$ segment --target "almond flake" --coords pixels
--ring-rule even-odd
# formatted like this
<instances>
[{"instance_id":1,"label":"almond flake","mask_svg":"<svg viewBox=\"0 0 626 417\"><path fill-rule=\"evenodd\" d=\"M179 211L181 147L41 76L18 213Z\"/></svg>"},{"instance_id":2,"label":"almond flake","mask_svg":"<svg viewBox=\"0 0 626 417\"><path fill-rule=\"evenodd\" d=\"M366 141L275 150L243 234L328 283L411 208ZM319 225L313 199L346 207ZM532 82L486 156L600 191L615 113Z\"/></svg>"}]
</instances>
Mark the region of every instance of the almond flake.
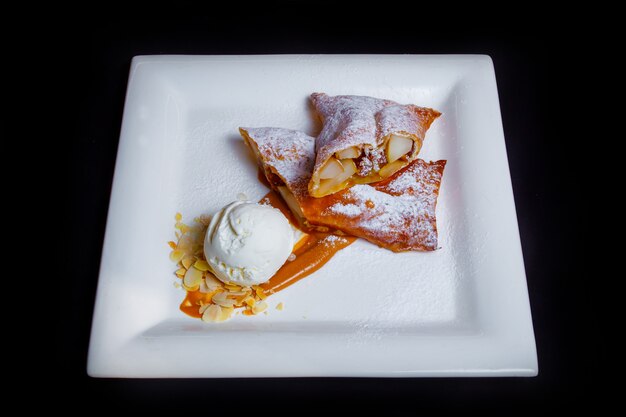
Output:
<instances>
[{"instance_id":1,"label":"almond flake","mask_svg":"<svg viewBox=\"0 0 626 417\"><path fill-rule=\"evenodd\" d=\"M282 302L278 303L280 304L277 304L275 308L276 308L276 310L282 311L284 308L284 306Z\"/></svg>"},{"instance_id":2,"label":"almond flake","mask_svg":"<svg viewBox=\"0 0 626 417\"><path fill-rule=\"evenodd\" d=\"M201 271L207 271L211 268L210 267L207 261L200 259L199 259L194 263L194 267Z\"/></svg>"},{"instance_id":3,"label":"almond flake","mask_svg":"<svg viewBox=\"0 0 626 417\"><path fill-rule=\"evenodd\" d=\"M252 310L255 315L260 313L266 310L268 306L266 302L262 301L260 302L255 304L252 308Z\"/></svg>"},{"instance_id":4,"label":"almond flake","mask_svg":"<svg viewBox=\"0 0 626 417\"><path fill-rule=\"evenodd\" d=\"M230 308L234 307L235 303L235 300L231 299L229 299L223 300L219 299L217 300L213 300L214 303L221 306L221 307Z\"/></svg>"},{"instance_id":5,"label":"almond flake","mask_svg":"<svg viewBox=\"0 0 626 417\"><path fill-rule=\"evenodd\" d=\"M239 307L243 305L247 297L247 295L245 294L241 296L236 298L235 301L235 305Z\"/></svg>"},{"instance_id":6,"label":"almond flake","mask_svg":"<svg viewBox=\"0 0 626 417\"><path fill-rule=\"evenodd\" d=\"M179 240L176 248L188 254L192 254L194 251L194 245L195 243L191 235L183 235Z\"/></svg>"},{"instance_id":7,"label":"almond flake","mask_svg":"<svg viewBox=\"0 0 626 417\"><path fill-rule=\"evenodd\" d=\"M203 276L202 272L193 267L192 267L186 271L183 281L183 283L188 287L199 287L199 286L202 281Z\"/></svg>"},{"instance_id":8,"label":"almond flake","mask_svg":"<svg viewBox=\"0 0 626 417\"><path fill-rule=\"evenodd\" d=\"M178 223L179 222L182 220L182 214L179 212L178 211L175 215L175 219Z\"/></svg>"},{"instance_id":9,"label":"almond flake","mask_svg":"<svg viewBox=\"0 0 626 417\"><path fill-rule=\"evenodd\" d=\"M186 269L190 269L190 267L194 264L195 260L196 259L192 256L185 256L181 261L182 266Z\"/></svg>"},{"instance_id":10,"label":"almond flake","mask_svg":"<svg viewBox=\"0 0 626 417\"><path fill-rule=\"evenodd\" d=\"M237 285L233 284L225 284L224 287L230 291L241 291L241 287Z\"/></svg>"},{"instance_id":11,"label":"almond flake","mask_svg":"<svg viewBox=\"0 0 626 417\"><path fill-rule=\"evenodd\" d=\"M172 250L173 248L173 250L177 248L177 246L175 242L171 241L169 241L168 244L169 245Z\"/></svg>"},{"instance_id":12,"label":"almond flake","mask_svg":"<svg viewBox=\"0 0 626 417\"><path fill-rule=\"evenodd\" d=\"M267 296L262 288L258 287L256 287L255 290L256 295L262 300L264 300L268 297Z\"/></svg>"},{"instance_id":13,"label":"almond flake","mask_svg":"<svg viewBox=\"0 0 626 417\"><path fill-rule=\"evenodd\" d=\"M229 319L232 315L234 311L234 308L230 307L223 307L221 312L220 321L224 321Z\"/></svg>"},{"instance_id":14,"label":"almond flake","mask_svg":"<svg viewBox=\"0 0 626 417\"><path fill-rule=\"evenodd\" d=\"M206 294L211 293L214 291L214 290L208 287L207 286L205 280L202 280L199 286L199 292Z\"/></svg>"},{"instance_id":15,"label":"almond flake","mask_svg":"<svg viewBox=\"0 0 626 417\"><path fill-rule=\"evenodd\" d=\"M172 262L177 263L183 258L184 254L184 252L180 250L173 250L170 254L170 259Z\"/></svg>"},{"instance_id":16,"label":"almond flake","mask_svg":"<svg viewBox=\"0 0 626 417\"><path fill-rule=\"evenodd\" d=\"M227 300L227 296L225 292L221 291L218 292L212 296L212 301L216 303L218 302L222 302Z\"/></svg>"},{"instance_id":17,"label":"almond flake","mask_svg":"<svg viewBox=\"0 0 626 417\"><path fill-rule=\"evenodd\" d=\"M179 278L183 278L186 272L186 269L184 268L179 268L175 273L175 275L179 277Z\"/></svg>"},{"instance_id":18,"label":"almond flake","mask_svg":"<svg viewBox=\"0 0 626 417\"><path fill-rule=\"evenodd\" d=\"M202 316L202 320L208 322L216 322L220 321L222 313L222 310L220 306L214 304L210 304L210 306L204 311Z\"/></svg>"},{"instance_id":19,"label":"almond flake","mask_svg":"<svg viewBox=\"0 0 626 417\"><path fill-rule=\"evenodd\" d=\"M208 272L204 272L204 277L206 284L206 286L210 289L215 289L222 288L223 285L221 281L220 281L212 274Z\"/></svg>"},{"instance_id":20,"label":"almond flake","mask_svg":"<svg viewBox=\"0 0 626 417\"><path fill-rule=\"evenodd\" d=\"M194 292L199 290L199 285L197 286L192 287L186 286L183 282L182 286L186 291L190 292Z\"/></svg>"}]
</instances>

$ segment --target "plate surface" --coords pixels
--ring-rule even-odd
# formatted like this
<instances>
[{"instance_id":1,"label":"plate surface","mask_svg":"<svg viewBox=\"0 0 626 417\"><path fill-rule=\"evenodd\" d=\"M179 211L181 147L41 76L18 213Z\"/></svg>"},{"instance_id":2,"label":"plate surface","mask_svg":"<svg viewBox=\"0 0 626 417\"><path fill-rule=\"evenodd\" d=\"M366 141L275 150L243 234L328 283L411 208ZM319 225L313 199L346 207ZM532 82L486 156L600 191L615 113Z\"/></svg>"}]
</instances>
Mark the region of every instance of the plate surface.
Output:
<instances>
[{"instance_id":1,"label":"plate surface","mask_svg":"<svg viewBox=\"0 0 626 417\"><path fill-rule=\"evenodd\" d=\"M382 376L536 376L537 359L524 269L492 60L485 55L413 56L287 56L140 56L133 59L128 87L94 313L87 373L100 377ZM257 180L257 169L236 128L270 126L300 129L314 136L320 128L307 101L310 92L365 95L436 108L443 113L428 132L420 157L427 160L448 159L438 203L439 250L432 253L392 253L361 240L337 254L323 269L270 298L269 314L252 317L237 316L224 324L208 324L186 316L177 308L185 294L175 287L167 242L173 238L174 214L180 211L186 220L216 210L244 193L254 201L268 192ZM272 308L283 301L284 311Z\"/></svg>"}]
</instances>

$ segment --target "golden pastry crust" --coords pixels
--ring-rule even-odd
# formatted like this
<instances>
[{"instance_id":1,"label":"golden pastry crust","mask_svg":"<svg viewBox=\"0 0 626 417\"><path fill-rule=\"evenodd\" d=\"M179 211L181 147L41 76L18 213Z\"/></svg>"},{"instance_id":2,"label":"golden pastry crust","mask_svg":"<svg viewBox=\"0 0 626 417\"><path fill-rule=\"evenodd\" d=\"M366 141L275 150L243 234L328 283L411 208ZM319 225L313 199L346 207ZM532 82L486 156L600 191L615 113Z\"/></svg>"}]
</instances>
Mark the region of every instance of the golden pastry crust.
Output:
<instances>
[{"instance_id":1,"label":"golden pastry crust","mask_svg":"<svg viewBox=\"0 0 626 417\"><path fill-rule=\"evenodd\" d=\"M437 249L438 237L436 222L436 205L446 160L427 162L417 158L406 167L384 180L375 184L361 184L321 198L310 198L303 209L308 221L312 223L338 229L348 234L364 238L382 247L397 252L414 250L429 251Z\"/></svg>"},{"instance_id":2,"label":"golden pastry crust","mask_svg":"<svg viewBox=\"0 0 626 417\"><path fill-rule=\"evenodd\" d=\"M441 113L433 109L411 105L402 105L394 101L362 96L329 96L323 93L313 93L310 98L323 124L323 128L316 141L316 158L308 192L315 197L323 197L356 184L377 182L387 177L416 159L424 140L426 132L432 123ZM341 156L345 150L353 150L357 156L350 160L356 164L356 173L346 180L339 182L324 179L323 171L333 158L344 161ZM410 140L409 145L400 159L389 160L388 146L392 140L400 140L404 138Z\"/></svg>"},{"instance_id":3,"label":"golden pastry crust","mask_svg":"<svg viewBox=\"0 0 626 417\"><path fill-rule=\"evenodd\" d=\"M382 181L375 184L361 184L321 198L311 197L308 192L308 185L315 159L314 138L294 130L271 128L240 128L240 132L257 157L258 162L272 187L280 193L294 213L308 226L335 229L359 237L396 252L413 250L428 251L437 249L436 205L439 189L446 161L427 162L417 159L401 170Z\"/></svg>"}]
</instances>

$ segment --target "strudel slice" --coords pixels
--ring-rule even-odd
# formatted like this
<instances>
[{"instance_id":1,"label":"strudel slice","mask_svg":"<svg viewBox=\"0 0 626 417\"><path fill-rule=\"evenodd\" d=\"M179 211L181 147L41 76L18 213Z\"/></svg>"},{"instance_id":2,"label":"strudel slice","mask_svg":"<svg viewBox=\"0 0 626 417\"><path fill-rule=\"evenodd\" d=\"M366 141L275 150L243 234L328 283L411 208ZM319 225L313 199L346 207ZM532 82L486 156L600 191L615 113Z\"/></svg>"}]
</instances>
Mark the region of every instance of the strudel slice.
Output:
<instances>
[{"instance_id":1,"label":"strudel slice","mask_svg":"<svg viewBox=\"0 0 626 417\"><path fill-rule=\"evenodd\" d=\"M424 140L426 132L432 123L441 114L435 110L410 104L402 105L393 101L363 96L329 96L323 93L315 93L311 95L312 104L323 123L322 130L316 141L316 158L308 192L314 197L322 197L357 184L363 184L377 182L387 178L416 159Z\"/></svg>"},{"instance_id":2,"label":"strudel slice","mask_svg":"<svg viewBox=\"0 0 626 417\"><path fill-rule=\"evenodd\" d=\"M439 189L446 161L428 162L417 159L403 169L375 184L360 184L321 198L310 197L308 187L315 160L314 138L298 131L276 128L240 128L240 132L247 144L252 150L270 185L279 192L290 208L305 226L337 230L366 239L380 246L397 252L412 250L430 251L437 248L436 206Z\"/></svg>"}]
</instances>

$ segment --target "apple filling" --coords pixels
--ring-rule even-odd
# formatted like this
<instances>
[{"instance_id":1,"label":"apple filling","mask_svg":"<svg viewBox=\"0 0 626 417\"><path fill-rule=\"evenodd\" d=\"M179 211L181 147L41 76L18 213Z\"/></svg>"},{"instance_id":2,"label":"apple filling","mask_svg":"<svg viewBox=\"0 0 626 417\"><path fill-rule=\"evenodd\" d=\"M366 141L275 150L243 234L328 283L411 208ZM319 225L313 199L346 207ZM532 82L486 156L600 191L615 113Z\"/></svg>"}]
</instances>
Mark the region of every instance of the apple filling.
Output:
<instances>
[{"instance_id":1,"label":"apple filling","mask_svg":"<svg viewBox=\"0 0 626 417\"><path fill-rule=\"evenodd\" d=\"M353 184L364 184L379 181L388 177L407 165L413 152L414 141L408 137L397 135L391 135L381 148L375 149L361 149L355 146L337 152L333 155L318 172L319 184L313 194L318 198L336 192Z\"/></svg>"}]
</instances>

